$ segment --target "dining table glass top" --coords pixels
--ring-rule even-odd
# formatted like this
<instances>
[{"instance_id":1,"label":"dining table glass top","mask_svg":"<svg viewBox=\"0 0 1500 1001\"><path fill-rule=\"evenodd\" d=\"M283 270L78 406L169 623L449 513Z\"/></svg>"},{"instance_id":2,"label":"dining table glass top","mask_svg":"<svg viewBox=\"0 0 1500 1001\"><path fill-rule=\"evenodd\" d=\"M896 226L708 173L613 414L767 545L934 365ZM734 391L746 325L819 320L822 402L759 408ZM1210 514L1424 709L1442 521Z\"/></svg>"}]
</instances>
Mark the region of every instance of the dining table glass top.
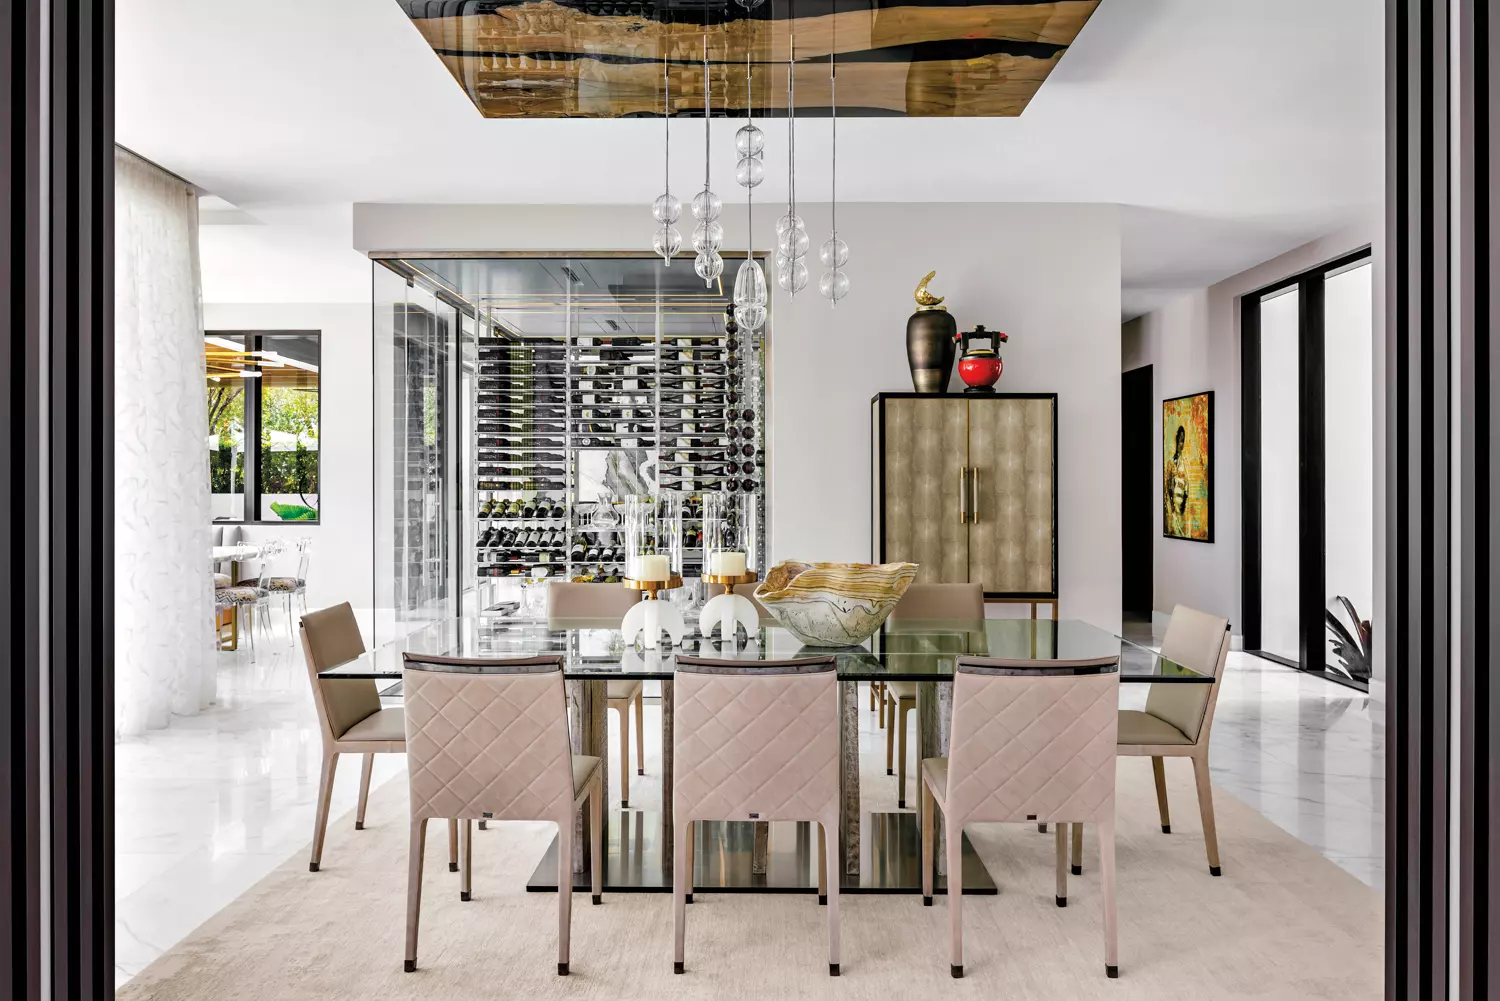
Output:
<instances>
[{"instance_id":1,"label":"dining table glass top","mask_svg":"<svg viewBox=\"0 0 1500 1001\"><path fill-rule=\"evenodd\" d=\"M563 656L566 679L672 679L678 655L750 661L833 655L840 680L935 681L953 678L956 657L971 656L1037 661L1086 660L1119 656L1121 683L1212 683L1212 676L1189 669L1084 621L1072 620L987 619L886 622L878 632L857 647L808 647L778 624L764 619L749 641L733 645L702 637L692 620L681 644L649 650L623 643L619 620L585 619L519 620L513 617L482 614L433 622L338 667L320 672L322 678L399 679L405 652L480 659L557 654Z\"/></svg>"}]
</instances>

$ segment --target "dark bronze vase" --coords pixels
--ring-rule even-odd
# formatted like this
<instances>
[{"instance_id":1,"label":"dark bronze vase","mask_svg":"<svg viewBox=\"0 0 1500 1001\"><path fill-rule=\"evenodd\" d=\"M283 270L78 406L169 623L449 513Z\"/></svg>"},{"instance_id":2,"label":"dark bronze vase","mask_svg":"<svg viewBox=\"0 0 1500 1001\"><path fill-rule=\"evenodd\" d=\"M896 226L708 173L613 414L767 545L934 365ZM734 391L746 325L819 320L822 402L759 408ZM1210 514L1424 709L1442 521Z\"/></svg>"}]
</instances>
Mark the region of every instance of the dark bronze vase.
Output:
<instances>
[{"instance_id":1,"label":"dark bronze vase","mask_svg":"<svg viewBox=\"0 0 1500 1001\"><path fill-rule=\"evenodd\" d=\"M956 355L957 323L941 304L943 299L927 292L926 285L935 275L933 271L918 286L915 297L919 309L907 320L906 339L908 360L915 391L919 393L941 393L946 391L951 377Z\"/></svg>"}]
</instances>

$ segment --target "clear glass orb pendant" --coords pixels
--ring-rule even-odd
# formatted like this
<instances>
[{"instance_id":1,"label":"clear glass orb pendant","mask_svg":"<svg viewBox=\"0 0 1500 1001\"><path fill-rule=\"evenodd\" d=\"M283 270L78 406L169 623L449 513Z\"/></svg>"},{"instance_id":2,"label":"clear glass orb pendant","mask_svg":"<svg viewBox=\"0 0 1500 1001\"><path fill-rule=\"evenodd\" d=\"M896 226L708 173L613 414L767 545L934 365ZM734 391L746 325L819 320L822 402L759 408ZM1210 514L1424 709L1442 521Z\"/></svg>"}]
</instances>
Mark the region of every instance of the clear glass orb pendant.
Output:
<instances>
[{"instance_id":1,"label":"clear glass orb pendant","mask_svg":"<svg viewBox=\"0 0 1500 1001\"><path fill-rule=\"evenodd\" d=\"M652 206L652 216L658 223L667 224L675 223L679 219L681 211L681 203L679 199L668 192L656 198Z\"/></svg>"},{"instance_id":2,"label":"clear glass orb pendant","mask_svg":"<svg viewBox=\"0 0 1500 1001\"><path fill-rule=\"evenodd\" d=\"M788 292L794 294L806 287L809 279L809 272L804 262L799 258L789 259L787 266L778 269L777 282L779 287Z\"/></svg>"},{"instance_id":3,"label":"clear glass orb pendant","mask_svg":"<svg viewBox=\"0 0 1500 1001\"><path fill-rule=\"evenodd\" d=\"M734 289L734 304L738 311L750 305L764 305L767 293L765 275L759 262L752 257L745 260L737 270Z\"/></svg>"},{"instance_id":4,"label":"clear glass orb pendant","mask_svg":"<svg viewBox=\"0 0 1500 1001\"><path fill-rule=\"evenodd\" d=\"M700 221L712 221L718 219L722 212L722 202L718 195L710 189L706 188L695 195L691 205L691 210L694 218Z\"/></svg>"},{"instance_id":5,"label":"clear glass orb pendant","mask_svg":"<svg viewBox=\"0 0 1500 1001\"><path fill-rule=\"evenodd\" d=\"M835 303L845 296L849 290L849 279L843 272L835 269L824 273L820 280L819 289L821 295Z\"/></svg>"},{"instance_id":6,"label":"clear glass orb pendant","mask_svg":"<svg viewBox=\"0 0 1500 1001\"><path fill-rule=\"evenodd\" d=\"M737 183L743 187L752 188L759 185L764 179L765 169L762 159L756 156L746 155L739 159L736 166L735 175Z\"/></svg>"},{"instance_id":7,"label":"clear glass orb pendant","mask_svg":"<svg viewBox=\"0 0 1500 1001\"><path fill-rule=\"evenodd\" d=\"M653 240L653 251L666 259L666 265L670 266L671 258L680 251L682 244L681 234L675 227L669 224L663 224L656 230Z\"/></svg>"},{"instance_id":8,"label":"clear glass orb pendant","mask_svg":"<svg viewBox=\"0 0 1500 1001\"><path fill-rule=\"evenodd\" d=\"M694 229L692 239L694 250L698 252L717 251L722 244L723 236L723 227L718 221L705 221L699 223Z\"/></svg>"},{"instance_id":9,"label":"clear glass orb pendant","mask_svg":"<svg viewBox=\"0 0 1500 1001\"><path fill-rule=\"evenodd\" d=\"M759 157L763 154L765 146L765 134L760 128L752 123L741 127L735 134L735 145L738 157Z\"/></svg>"},{"instance_id":10,"label":"clear glass orb pendant","mask_svg":"<svg viewBox=\"0 0 1500 1001\"><path fill-rule=\"evenodd\" d=\"M779 235L777 247L779 254L789 258L800 258L805 256L810 246L810 239L805 229L798 228Z\"/></svg>"},{"instance_id":11,"label":"clear glass orb pendant","mask_svg":"<svg viewBox=\"0 0 1500 1001\"><path fill-rule=\"evenodd\" d=\"M848 245L841 239L836 236L832 236L820 246L819 256L822 263L825 267L834 270L841 268L847 263L849 255Z\"/></svg>"},{"instance_id":12,"label":"clear glass orb pendant","mask_svg":"<svg viewBox=\"0 0 1500 1001\"><path fill-rule=\"evenodd\" d=\"M715 251L704 251L698 253L695 259L695 274L704 279L706 286L712 286L713 282L723 273L723 258Z\"/></svg>"},{"instance_id":13,"label":"clear glass orb pendant","mask_svg":"<svg viewBox=\"0 0 1500 1001\"><path fill-rule=\"evenodd\" d=\"M776 231L778 238L782 237L788 232L794 229L799 230L805 230L805 226L800 216L789 214L785 214L777 220L776 227Z\"/></svg>"}]
</instances>

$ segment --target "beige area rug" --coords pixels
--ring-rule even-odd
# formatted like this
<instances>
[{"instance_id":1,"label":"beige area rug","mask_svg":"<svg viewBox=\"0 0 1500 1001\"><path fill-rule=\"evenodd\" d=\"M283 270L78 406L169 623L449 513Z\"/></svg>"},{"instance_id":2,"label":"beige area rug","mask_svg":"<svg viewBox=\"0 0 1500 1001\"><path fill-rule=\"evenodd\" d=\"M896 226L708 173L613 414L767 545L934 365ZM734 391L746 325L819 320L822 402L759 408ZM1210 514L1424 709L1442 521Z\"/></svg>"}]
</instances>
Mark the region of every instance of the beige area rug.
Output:
<instances>
[{"instance_id":1,"label":"beige area rug","mask_svg":"<svg viewBox=\"0 0 1500 1001\"><path fill-rule=\"evenodd\" d=\"M1002 888L999 896L964 898L965 979L948 976L946 900L924 909L918 896L843 896L842 977L827 976L825 911L812 895L700 894L688 910L686 975L672 974L672 901L668 894L609 894L595 907L585 892L574 895L571 976L556 976L556 897L524 892L524 884L554 833L549 825L507 823L475 834L474 900L460 902L457 875L447 872L444 825L430 827L418 972L402 972L406 853L406 784L398 778L373 794L365 831L355 832L349 815L330 825L321 873L309 874L302 851L174 947L118 992L121 999L502 998L654 999L659 998L938 998L1077 999L1380 998L1382 991L1382 903L1378 894L1232 797L1216 794L1224 876L1214 879L1207 872L1189 769L1168 766L1174 833L1159 833L1148 759L1121 759L1119 860L1120 980L1105 978L1096 847L1087 840L1083 876L1070 878L1069 907L1053 904L1052 838L1029 825L971 827L971 837Z\"/></svg>"}]
</instances>

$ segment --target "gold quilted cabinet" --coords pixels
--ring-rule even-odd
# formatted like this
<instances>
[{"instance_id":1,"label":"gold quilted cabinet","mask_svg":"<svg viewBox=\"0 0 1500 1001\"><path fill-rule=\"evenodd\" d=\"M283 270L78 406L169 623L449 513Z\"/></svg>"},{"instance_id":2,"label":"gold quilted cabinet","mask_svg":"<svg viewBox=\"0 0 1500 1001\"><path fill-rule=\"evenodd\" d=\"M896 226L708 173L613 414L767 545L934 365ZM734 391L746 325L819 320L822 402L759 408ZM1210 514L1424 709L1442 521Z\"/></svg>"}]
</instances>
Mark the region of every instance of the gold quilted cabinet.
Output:
<instances>
[{"instance_id":1,"label":"gold quilted cabinet","mask_svg":"<svg viewBox=\"0 0 1500 1001\"><path fill-rule=\"evenodd\" d=\"M998 394L992 395L883 393L872 399L872 555L876 561L908 561L922 565L916 580L926 583L982 583L987 598L1057 598L1056 464L1056 394Z\"/></svg>"}]
</instances>

